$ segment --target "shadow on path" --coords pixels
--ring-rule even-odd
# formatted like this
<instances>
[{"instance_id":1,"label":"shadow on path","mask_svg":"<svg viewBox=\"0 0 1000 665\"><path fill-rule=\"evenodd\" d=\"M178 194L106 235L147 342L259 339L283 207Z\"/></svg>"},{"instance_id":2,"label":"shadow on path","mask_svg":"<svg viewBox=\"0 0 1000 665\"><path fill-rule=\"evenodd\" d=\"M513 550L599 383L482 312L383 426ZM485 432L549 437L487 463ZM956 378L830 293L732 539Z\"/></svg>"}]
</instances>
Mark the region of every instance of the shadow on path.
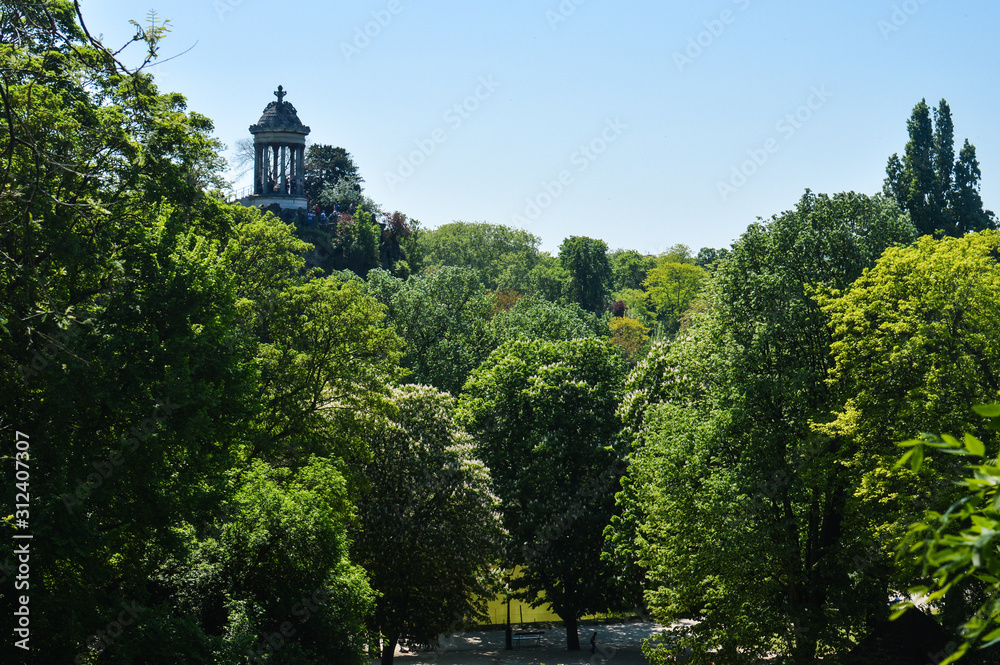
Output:
<instances>
[{"instance_id":1,"label":"shadow on path","mask_svg":"<svg viewBox=\"0 0 1000 665\"><path fill-rule=\"evenodd\" d=\"M661 630L660 626L650 623L630 623L602 625L581 625L579 629L581 651L569 652L566 648L566 630L560 626L545 630L539 646L526 646L510 651L504 649L504 630L463 633L443 639L440 647L434 651L411 653L397 649L395 661L398 665L497 665L501 664L532 665L605 665L648 665L641 651L641 640ZM590 651L590 638L595 630L597 634L597 652L592 655Z\"/></svg>"}]
</instances>

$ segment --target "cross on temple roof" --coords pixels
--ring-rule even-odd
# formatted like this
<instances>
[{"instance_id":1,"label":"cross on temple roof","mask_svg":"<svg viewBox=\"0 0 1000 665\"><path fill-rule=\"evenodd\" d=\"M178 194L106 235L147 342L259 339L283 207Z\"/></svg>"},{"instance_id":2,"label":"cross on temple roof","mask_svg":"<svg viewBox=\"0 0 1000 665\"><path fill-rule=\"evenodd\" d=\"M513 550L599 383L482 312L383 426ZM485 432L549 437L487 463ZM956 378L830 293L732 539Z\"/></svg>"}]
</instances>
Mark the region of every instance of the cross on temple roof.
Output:
<instances>
[{"instance_id":1,"label":"cross on temple roof","mask_svg":"<svg viewBox=\"0 0 1000 665\"><path fill-rule=\"evenodd\" d=\"M283 102L283 98L287 93L283 91L283 86L279 85L277 91L272 93L277 97L279 104Z\"/></svg>"}]
</instances>

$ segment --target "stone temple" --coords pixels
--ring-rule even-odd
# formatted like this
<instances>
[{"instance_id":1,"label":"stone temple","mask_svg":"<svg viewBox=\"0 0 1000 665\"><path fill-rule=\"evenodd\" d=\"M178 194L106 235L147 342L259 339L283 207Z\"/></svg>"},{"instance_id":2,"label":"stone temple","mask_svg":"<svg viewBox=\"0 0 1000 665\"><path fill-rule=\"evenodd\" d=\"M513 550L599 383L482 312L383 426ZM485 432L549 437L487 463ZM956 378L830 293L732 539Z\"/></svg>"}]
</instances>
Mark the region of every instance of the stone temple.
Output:
<instances>
[{"instance_id":1,"label":"stone temple","mask_svg":"<svg viewBox=\"0 0 1000 665\"><path fill-rule=\"evenodd\" d=\"M308 207L304 181L305 151L305 138L311 130L301 122L293 105L283 99L287 94L280 85L274 94L278 99L269 103L257 123L250 126L249 130L254 137L254 181L249 194L239 199L242 205L267 208L275 203L283 211L304 210Z\"/></svg>"}]
</instances>

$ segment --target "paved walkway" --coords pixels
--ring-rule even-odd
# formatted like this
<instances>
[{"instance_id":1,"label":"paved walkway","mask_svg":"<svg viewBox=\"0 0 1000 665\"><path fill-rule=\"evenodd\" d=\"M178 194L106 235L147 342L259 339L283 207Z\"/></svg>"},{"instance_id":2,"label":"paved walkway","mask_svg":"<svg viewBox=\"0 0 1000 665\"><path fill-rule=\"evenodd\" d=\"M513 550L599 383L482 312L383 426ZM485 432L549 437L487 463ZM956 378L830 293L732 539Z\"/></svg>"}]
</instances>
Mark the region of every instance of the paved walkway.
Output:
<instances>
[{"instance_id":1,"label":"paved walkway","mask_svg":"<svg viewBox=\"0 0 1000 665\"><path fill-rule=\"evenodd\" d=\"M641 651L641 640L660 630L659 626L650 622L606 625L581 625L579 629L581 652L569 652L566 648L566 632L563 626L547 629L538 646L524 646L509 652L504 649L504 631L471 632L444 639L438 650L430 652L405 653L397 648L395 663L401 665L602 665L648 665ZM598 632L597 641L598 651L593 656L590 652L590 638L594 631Z\"/></svg>"}]
</instances>

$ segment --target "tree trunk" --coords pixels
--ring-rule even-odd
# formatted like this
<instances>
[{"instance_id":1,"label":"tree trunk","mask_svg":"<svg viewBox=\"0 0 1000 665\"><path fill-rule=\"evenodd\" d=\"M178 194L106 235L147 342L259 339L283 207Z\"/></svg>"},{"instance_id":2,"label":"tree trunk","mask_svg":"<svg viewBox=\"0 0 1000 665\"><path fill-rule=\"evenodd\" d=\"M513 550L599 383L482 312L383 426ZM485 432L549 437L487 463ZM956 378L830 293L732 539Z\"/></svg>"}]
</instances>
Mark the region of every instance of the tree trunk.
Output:
<instances>
[{"instance_id":1,"label":"tree trunk","mask_svg":"<svg viewBox=\"0 0 1000 665\"><path fill-rule=\"evenodd\" d=\"M508 596L507 603L507 614L505 630L505 650L513 650L512 637L512 629L510 613L510 599Z\"/></svg>"},{"instance_id":2,"label":"tree trunk","mask_svg":"<svg viewBox=\"0 0 1000 665\"><path fill-rule=\"evenodd\" d=\"M805 632L809 629L801 625L796 625L794 628L798 634L794 642L792 652L792 662L796 664L810 665L816 662L816 655L818 643L813 635Z\"/></svg>"},{"instance_id":3,"label":"tree trunk","mask_svg":"<svg viewBox=\"0 0 1000 665\"><path fill-rule=\"evenodd\" d=\"M579 651L580 647L578 629L578 619L574 616L571 618L564 618L567 634L567 643L569 651Z\"/></svg>"},{"instance_id":4,"label":"tree trunk","mask_svg":"<svg viewBox=\"0 0 1000 665\"><path fill-rule=\"evenodd\" d=\"M394 633L392 637L384 637L381 655L381 665L393 665L394 654L398 640L398 633Z\"/></svg>"}]
</instances>

